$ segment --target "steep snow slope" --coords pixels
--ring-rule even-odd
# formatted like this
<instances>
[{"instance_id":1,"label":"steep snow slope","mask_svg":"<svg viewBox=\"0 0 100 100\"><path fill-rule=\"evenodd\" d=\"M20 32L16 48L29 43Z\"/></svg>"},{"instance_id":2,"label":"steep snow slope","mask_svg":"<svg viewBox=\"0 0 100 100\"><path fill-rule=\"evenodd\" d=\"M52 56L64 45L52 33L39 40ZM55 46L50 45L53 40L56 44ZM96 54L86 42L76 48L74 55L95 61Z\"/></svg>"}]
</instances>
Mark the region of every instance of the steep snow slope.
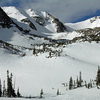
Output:
<instances>
[{"instance_id":1,"label":"steep snow slope","mask_svg":"<svg viewBox=\"0 0 100 100\"><path fill-rule=\"evenodd\" d=\"M28 12L26 13L30 15L29 16L35 20L39 25L44 26L52 32L57 32L58 33L62 32L67 31L67 29L62 22L59 22L61 21L50 14L44 11L39 11L41 12L37 11L32 10L34 9L29 9L25 12Z\"/></svg>"},{"instance_id":2,"label":"steep snow slope","mask_svg":"<svg viewBox=\"0 0 100 100\"><path fill-rule=\"evenodd\" d=\"M0 31L0 40L10 43L14 45L16 45L28 48L32 48L33 46L30 44L39 44L46 43L50 43L50 41L48 40L46 40L42 37L36 37L33 35L31 35L27 34L29 35L23 34L15 27L13 27L9 29L7 28L1 28Z\"/></svg>"},{"instance_id":3,"label":"steep snow slope","mask_svg":"<svg viewBox=\"0 0 100 100\"><path fill-rule=\"evenodd\" d=\"M21 21L23 19L28 18L24 16L19 10L12 6L13 7L3 7L3 9L7 14L8 15L13 18L19 21Z\"/></svg>"},{"instance_id":4,"label":"steep snow slope","mask_svg":"<svg viewBox=\"0 0 100 100\"><path fill-rule=\"evenodd\" d=\"M37 26L40 30L37 32L38 31L36 31L29 27L28 23L25 23L25 24L22 22L21 21L22 19L26 19L28 17L26 17L18 10L14 7L3 7L3 8L12 19L12 20L6 15L4 14L5 15L4 18L6 18L6 17L10 20L11 20L11 26L9 28L3 27L0 26L0 40L10 43L14 45L22 46L30 48L31 46L32 48L31 44L35 44L44 43L44 42L49 43L49 40L44 40L43 36L42 38L41 35L46 36L46 35L41 33L44 31L45 32L47 31L43 28L40 29L40 27L42 26L38 27L39 26L37 23ZM2 19L2 23L4 23L2 24L7 23L8 26L8 22L3 22L3 21ZM19 27L23 29L21 30L20 32ZM30 32L26 31L28 30L31 29L31 30ZM36 22L34 20L34 22L36 26ZM33 35L31 34L36 34L35 36ZM5 21L7 21L7 19L4 20ZM12 22L13 19L14 22ZM40 31L41 31L40 33L38 32ZM36 37L37 34L38 37ZM32 27L32 22L31 25ZM0 16L2 16L1 14Z\"/></svg>"},{"instance_id":5,"label":"steep snow slope","mask_svg":"<svg viewBox=\"0 0 100 100\"><path fill-rule=\"evenodd\" d=\"M13 7L2 7L3 9L8 15L10 17L20 26L24 29L26 30L26 29L30 31L30 33L36 34L41 33L50 33L50 31L43 27L37 24L34 19L30 18L29 16L24 10L16 8L12 6Z\"/></svg>"},{"instance_id":6,"label":"steep snow slope","mask_svg":"<svg viewBox=\"0 0 100 100\"><path fill-rule=\"evenodd\" d=\"M51 23L51 19L50 21L49 16L47 12L39 11L41 12L37 11L34 11L33 9L30 9L26 10L27 13L30 17L35 18L33 19L37 21L36 22L43 26L44 26L52 32L56 32L56 24L55 23ZM37 20L37 18L38 18L38 19Z\"/></svg>"},{"instance_id":7,"label":"steep snow slope","mask_svg":"<svg viewBox=\"0 0 100 100\"><path fill-rule=\"evenodd\" d=\"M37 33L32 30L36 30L40 33L50 33L55 32L59 33L57 32L62 32L67 31L66 27L63 25L64 24L59 21L59 20L48 13L43 11L37 12L39 11L35 11L31 9L25 10L19 9L21 8L16 8L12 6L10 7L2 7L2 9L6 12L9 17L13 18L14 21L20 26L24 29L31 30L31 33Z\"/></svg>"}]
</instances>

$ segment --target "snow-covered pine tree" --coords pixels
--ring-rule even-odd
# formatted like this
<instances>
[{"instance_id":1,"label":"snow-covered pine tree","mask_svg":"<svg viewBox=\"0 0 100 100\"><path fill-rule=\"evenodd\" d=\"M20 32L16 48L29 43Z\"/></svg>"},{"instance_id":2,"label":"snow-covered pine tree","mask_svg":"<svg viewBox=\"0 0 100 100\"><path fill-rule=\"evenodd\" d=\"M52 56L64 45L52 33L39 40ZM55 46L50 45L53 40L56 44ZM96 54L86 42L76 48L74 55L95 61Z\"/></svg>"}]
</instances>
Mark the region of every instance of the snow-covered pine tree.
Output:
<instances>
[{"instance_id":1,"label":"snow-covered pine tree","mask_svg":"<svg viewBox=\"0 0 100 100\"><path fill-rule=\"evenodd\" d=\"M7 97L11 97L10 88L10 81L9 74L9 70L7 70Z\"/></svg>"},{"instance_id":2,"label":"snow-covered pine tree","mask_svg":"<svg viewBox=\"0 0 100 100\"><path fill-rule=\"evenodd\" d=\"M80 71L79 76L79 87L82 87L82 73Z\"/></svg>"},{"instance_id":3,"label":"snow-covered pine tree","mask_svg":"<svg viewBox=\"0 0 100 100\"><path fill-rule=\"evenodd\" d=\"M16 97L16 95L13 85L12 81L13 75L11 72L10 79L10 87L11 95L12 97Z\"/></svg>"},{"instance_id":4,"label":"snow-covered pine tree","mask_svg":"<svg viewBox=\"0 0 100 100\"><path fill-rule=\"evenodd\" d=\"M12 72L9 77L9 71L7 69L7 96L10 97L16 97L16 94L14 88L13 89L12 78L13 77Z\"/></svg>"},{"instance_id":5,"label":"snow-covered pine tree","mask_svg":"<svg viewBox=\"0 0 100 100\"><path fill-rule=\"evenodd\" d=\"M69 84L69 90L73 89L73 81L72 77L70 77Z\"/></svg>"},{"instance_id":6,"label":"snow-covered pine tree","mask_svg":"<svg viewBox=\"0 0 100 100\"><path fill-rule=\"evenodd\" d=\"M17 97L21 97L21 95L19 91L19 87L17 90Z\"/></svg>"}]
</instances>

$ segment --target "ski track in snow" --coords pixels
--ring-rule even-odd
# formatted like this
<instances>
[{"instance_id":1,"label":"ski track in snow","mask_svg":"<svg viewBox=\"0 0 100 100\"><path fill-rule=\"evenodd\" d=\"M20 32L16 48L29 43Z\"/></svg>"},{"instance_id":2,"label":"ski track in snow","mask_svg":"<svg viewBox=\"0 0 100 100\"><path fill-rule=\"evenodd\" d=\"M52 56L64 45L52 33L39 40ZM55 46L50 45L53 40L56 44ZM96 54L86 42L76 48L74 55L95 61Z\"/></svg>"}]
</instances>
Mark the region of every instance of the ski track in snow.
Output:
<instances>
[{"instance_id":1,"label":"ski track in snow","mask_svg":"<svg viewBox=\"0 0 100 100\"><path fill-rule=\"evenodd\" d=\"M79 62L88 64L94 66L98 66L98 64L95 64L91 62L85 61L75 57L73 57L69 55L66 54L62 56L66 57L70 58L68 59L74 60Z\"/></svg>"}]
</instances>

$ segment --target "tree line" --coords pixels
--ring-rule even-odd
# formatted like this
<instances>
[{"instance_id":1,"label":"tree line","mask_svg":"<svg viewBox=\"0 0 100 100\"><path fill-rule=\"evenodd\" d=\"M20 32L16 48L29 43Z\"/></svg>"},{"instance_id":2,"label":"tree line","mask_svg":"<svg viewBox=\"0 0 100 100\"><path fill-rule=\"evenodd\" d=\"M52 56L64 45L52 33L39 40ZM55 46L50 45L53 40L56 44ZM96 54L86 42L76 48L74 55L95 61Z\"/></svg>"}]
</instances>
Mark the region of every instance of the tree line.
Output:
<instances>
[{"instance_id":1,"label":"tree line","mask_svg":"<svg viewBox=\"0 0 100 100\"><path fill-rule=\"evenodd\" d=\"M100 66L98 66L97 74L96 75L96 79L95 80L91 79L90 78L90 82L88 82L82 79L82 72L79 73L79 77L78 75L76 80L72 79L74 78L72 77L71 76L68 83L62 83L62 84L65 88L66 86L68 90L76 89L81 87L85 87L84 86L89 89L94 87L98 87L96 88L100 89ZM57 94L58 94L58 93L57 92Z\"/></svg>"},{"instance_id":2,"label":"tree line","mask_svg":"<svg viewBox=\"0 0 100 100\"><path fill-rule=\"evenodd\" d=\"M35 46L34 47L32 50L32 54L36 56L38 56L38 54L43 53L49 52L48 53L47 59L48 58L57 57L61 55L62 51L62 49L57 49L58 45L57 44L43 44L45 43L42 44L38 45L40 44L36 45L37 44L31 46ZM54 49L51 48L54 47ZM55 46L57 45L57 47ZM40 47L41 47L41 48L40 49Z\"/></svg>"},{"instance_id":3,"label":"tree line","mask_svg":"<svg viewBox=\"0 0 100 100\"><path fill-rule=\"evenodd\" d=\"M76 80L73 80L73 79L71 76L68 83L63 83L61 84L65 87L69 87L66 89L69 90L80 88L85 86L88 90L89 89L95 87L97 87L97 89L100 89L100 67L98 66L97 74L96 75L96 79L94 80L90 80L90 82L87 82L82 79L82 72L79 73L79 77L78 75ZM10 71L8 69L7 71L7 81L6 83L4 79L3 84L2 86L1 82L1 78L0 81L0 97L22 97L22 98L25 96L22 96L19 90L19 87L16 92L15 90L15 84L12 82L13 78L13 74L8 72ZM43 89L40 90L40 94L39 98L43 98L44 93ZM57 89L56 95L61 95L61 93L59 89ZM25 97L28 98L30 97Z\"/></svg>"},{"instance_id":4,"label":"tree line","mask_svg":"<svg viewBox=\"0 0 100 100\"><path fill-rule=\"evenodd\" d=\"M76 80L73 80L73 79L71 76L68 83L63 83L61 84L65 87L69 87L68 88L67 90L71 90L83 87L86 87L88 89L92 88L97 87L97 89L100 89L100 67L98 66L97 74L96 75L96 79L94 80L90 80L90 82L87 82L82 79L82 72L79 72L79 77L78 75ZM43 98L43 93L44 95L43 89L41 89L40 94L40 98ZM60 89L57 89L56 95L61 95L61 93Z\"/></svg>"},{"instance_id":5,"label":"tree line","mask_svg":"<svg viewBox=\"0 0 100 100\"><path fill-rule=\"evenodd\" d=\"M13 79L13 74L8 72L10 71L8 69L7 72L7 84L5 80L4 79L3 84L2 86L1 79L0 80L0 97L21 97L21 95L19 91L19 87L16 92L15 90L15 85L14 87L15 83L14 85L12 81Z\"/></svg>"}]
</instances>

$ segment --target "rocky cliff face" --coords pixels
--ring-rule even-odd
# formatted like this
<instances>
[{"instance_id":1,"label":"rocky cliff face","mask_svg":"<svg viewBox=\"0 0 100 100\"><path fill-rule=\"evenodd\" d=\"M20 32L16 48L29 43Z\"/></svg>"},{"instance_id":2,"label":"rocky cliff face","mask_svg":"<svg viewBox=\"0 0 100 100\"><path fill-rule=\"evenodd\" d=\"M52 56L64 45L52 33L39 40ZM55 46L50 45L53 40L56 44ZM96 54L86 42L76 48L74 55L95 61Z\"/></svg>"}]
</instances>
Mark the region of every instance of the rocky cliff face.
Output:
<instances>
[{"instance_id":1,"label":"rocky cliff face","mask_svg":"<svg viewBox=\"0 0 100 100\"><path fill-rule=\"evenodd\" d=\"M57 33L63 32L68 30L67 29L62 22L58 21L60 20L55 18L53 21L53 23L56 23L57 31L56 29Z\"/></svg>"},{"instance_id":2,"label":"rocky cliff face","mask_svg":"<svg viewBox=\"0 0 100 100\"><path fill-rule=\"evenodd\" d=\"M22 19L21 22L24 22L28 24L33 30L37 30L34 24L27 18L26 19Z\"/></svg>"},{"instance_id":3,"label":"rocky cliff face","mask_svg":"<svg viewBox=\"0 0 100 100\"><path fill-rule=\"evenodd\" d=\"M13 26L14 26L21 31L26 32L28 30L23 30L23 28L16 24L4 11L0 6L0 26L3 28L9 28Z\"/></svg>"},{"instance_id":4,"label":"rocky cliff face","mask_svg":"<svg viewBox=\"0 0 100 100\"><path fill-rule=\"evenodd\" d=\"M46 26L47 27L48 25L52 25L51 26L54 31L54 32L58 33L68 31L66 27L59 19L54 17L54 16L47 12L43 11L34 11L33 9L29 9L26 11L29 16L33 19L36 20L34 21L40 25L40 26L45 27Z\"/></svg>"},{"instance_id":5,"label":"rocky cliff face","mask_svg":"<svg viewBox=\"0 0 100 100\"><path fill-rule=\"evenodd\" d=\"M2 9L1 7L0 9L0 26L4 27L2 28L8 27L6 28L10 28L12 23L14 23L12 21Z\"/></svg>"},{"instance_id":6,"label":"rocky cliff face","mask_svg":"<svg viewBox=\"0 0 100 100\"><path fill-rule=\"evenodd\" d=\"M52 18L52 23L55 23L56 25L56 32L58 33L67 31L67 29L61 21L50 14L48 12L48 14L50 18L51 20Z\"/></svg>"}]
</instances>

